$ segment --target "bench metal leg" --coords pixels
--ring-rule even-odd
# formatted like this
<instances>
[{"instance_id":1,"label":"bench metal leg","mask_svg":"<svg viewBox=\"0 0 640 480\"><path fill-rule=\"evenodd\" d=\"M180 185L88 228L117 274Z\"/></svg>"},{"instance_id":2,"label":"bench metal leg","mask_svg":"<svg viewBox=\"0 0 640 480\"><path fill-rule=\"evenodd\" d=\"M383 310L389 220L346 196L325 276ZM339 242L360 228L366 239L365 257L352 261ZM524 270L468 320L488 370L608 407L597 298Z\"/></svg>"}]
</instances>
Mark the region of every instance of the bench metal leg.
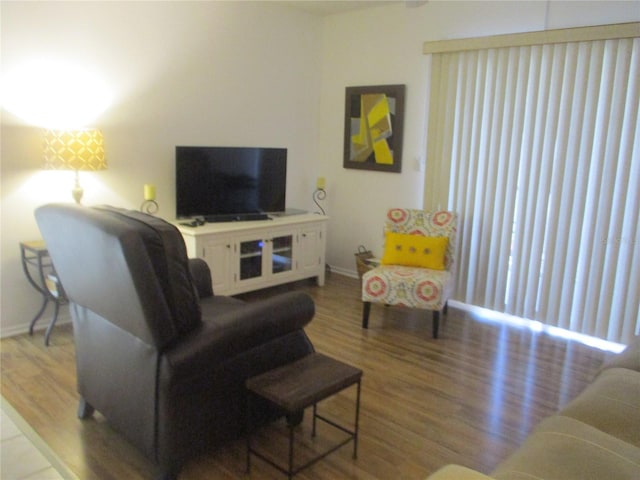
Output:
<instances>
[{"instance_id":1,"label":"bench metal leg","mask_svg":"<svg viewBox=\"0 0 640 480\"><path fill-rule=\"evenodd\" d=\"M359 434L359 419L360 403L361 385L361 381L357 381L357 386L356 409L355 416L355 423L353 435L354 448L353 453L353 459L357 459L358 436Z\"/></svg>"},{"instance_id":2,"label":"bench metal leg","mask_svg":"<svg viewBox=\"0 0 640 480\"><path fill-rule=\"evenodd\" d=\"M291 425L289 428L289 449L288 472L288 478L291 480L293 477L294 447L294 429Z\"/></svg>"}]
</instances>

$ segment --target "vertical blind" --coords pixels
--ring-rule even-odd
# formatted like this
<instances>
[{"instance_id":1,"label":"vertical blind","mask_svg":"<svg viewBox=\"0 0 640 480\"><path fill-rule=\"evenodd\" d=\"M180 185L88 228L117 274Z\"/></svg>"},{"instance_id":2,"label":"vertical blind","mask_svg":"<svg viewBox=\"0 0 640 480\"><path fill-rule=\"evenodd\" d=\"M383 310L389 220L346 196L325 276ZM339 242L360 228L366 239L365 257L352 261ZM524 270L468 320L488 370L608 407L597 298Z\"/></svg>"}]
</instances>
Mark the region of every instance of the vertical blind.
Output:
<instances>
[{"instance_id":1,"label":"vertical blind","mask_svg":"<svg viewBox=\"0 0 640 480\"><path fill-rule=\"evenodd\" d=\"M609 39L477 49L433 54L427 161L429 166L425 183L425 209L444 203L460 214L456 300L624 344L640 332L640 126L638 120L640 97L640 38L617 38Z\"/></svg>"}]
</instances>

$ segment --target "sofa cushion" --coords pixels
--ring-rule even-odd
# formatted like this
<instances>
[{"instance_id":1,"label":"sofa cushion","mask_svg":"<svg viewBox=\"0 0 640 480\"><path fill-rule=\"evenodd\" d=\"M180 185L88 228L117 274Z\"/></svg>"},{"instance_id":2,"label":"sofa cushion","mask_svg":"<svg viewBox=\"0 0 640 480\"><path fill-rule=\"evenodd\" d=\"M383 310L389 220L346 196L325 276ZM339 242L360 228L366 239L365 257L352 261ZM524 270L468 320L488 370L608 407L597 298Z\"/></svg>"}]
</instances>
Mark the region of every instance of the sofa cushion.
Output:
<instances>
[{"instance_id":1,"label":"sofa cushion","mask_svg":"<svg viewBox=\"0 0 640 480\"><path fill-rule=\"evenodd\" d=\"M492 478L481 473L459 465L452 464L443 467L428 477L428 480L492 480Z\"/></svg>"},{"instance_id":2,"label":"sofa cushion","mask_svg":"<svg viewBox=\"0 0 640 480\"><path fill-rule=\"evenodd\" d=\"M604 371L577 397L562 410L561 415L567 416L588 424L594 427L640 448L640 372L623 368L612 368Z\"/></svg>"},{"instance_id":3,"label":"sofa cushion","mask_svg":"<svg viewBox=\"0 0 640 480\"><path fill-rule=\"evenodd\" d=\"M520 480L543 479L547 480L626 479L632 480L640 478L640 449L634 446L573 418L557 415L548 418L542 421L521 447L512 455L498 466L491 476L498 480Z\"/></svg>"},{"instance_id":4,"label":"sofa cushion","mask_svg":"<svg viewBox=\"0 0 640 480\"><path fill-rule=\"evenodd\" d=\"M640 372L640 336L637 336L620 354L616 355L604 363L600 371L603 371L610 368L628 368Z\"/></svg>"},{"instance_id":5,"label":"sofa cushion","mask_svg":"<svg viewBox=\"0 0 640 480\"><path fill-rule=\"evenodd\" d=\"M387 265L374 268L363 275L362 282L362 301L367 302L373 302L394 305L401 305L412 308L419 308L431 310L441 310L444 306L446 300L450 297L454 287L454 281L452 272L397 265Z\"/></svg>"}]
</instances>

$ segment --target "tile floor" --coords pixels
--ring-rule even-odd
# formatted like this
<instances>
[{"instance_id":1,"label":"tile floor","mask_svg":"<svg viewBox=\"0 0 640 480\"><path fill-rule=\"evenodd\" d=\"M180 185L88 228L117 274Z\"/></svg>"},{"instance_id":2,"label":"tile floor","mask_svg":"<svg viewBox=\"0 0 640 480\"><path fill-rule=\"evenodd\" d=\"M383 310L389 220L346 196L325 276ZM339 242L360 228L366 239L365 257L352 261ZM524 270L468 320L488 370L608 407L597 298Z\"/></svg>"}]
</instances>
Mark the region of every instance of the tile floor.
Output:
<instances>
[{"instance_id":1,"label":"tile floor","mask_svg":"<svg viewBox=\"0 0 640 480\"><path fill-rule=\"evenodd\" d=\"M1 403L0 430L0 478L4 480L77 480L76 476L63 464L36 433L20 416L9 403L2 398Z\"/></svg>"}]
</instances>

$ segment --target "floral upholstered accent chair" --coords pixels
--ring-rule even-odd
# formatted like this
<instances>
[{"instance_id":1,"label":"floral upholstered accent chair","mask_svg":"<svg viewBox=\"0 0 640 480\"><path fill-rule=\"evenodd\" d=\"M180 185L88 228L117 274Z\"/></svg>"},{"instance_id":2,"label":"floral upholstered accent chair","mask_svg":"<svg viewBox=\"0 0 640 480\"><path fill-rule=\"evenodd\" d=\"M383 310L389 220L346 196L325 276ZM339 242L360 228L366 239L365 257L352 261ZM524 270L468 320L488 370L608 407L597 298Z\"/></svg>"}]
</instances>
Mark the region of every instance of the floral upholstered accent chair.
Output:
<instances>
[{"instance_id":1,"label":"floral upholstered accent chair","mask_svg":"<svg viewBox=\"0 0 640 480\"><path fill-rule=\"evenodd\" d=\"M428 212L422 210L393 208L388 211L385 226L385 241L384 252L379 266L370 270L363 275L362 284L362 295L363 307L362 328L368 328L371 303L376 303L428 310L433 311L433 338L438 338L440 312L446 313L447 301L452 295L454 286L453 269L455 258L457 219L456 213L448 211Z\"/></svg>"}]
</instances>

